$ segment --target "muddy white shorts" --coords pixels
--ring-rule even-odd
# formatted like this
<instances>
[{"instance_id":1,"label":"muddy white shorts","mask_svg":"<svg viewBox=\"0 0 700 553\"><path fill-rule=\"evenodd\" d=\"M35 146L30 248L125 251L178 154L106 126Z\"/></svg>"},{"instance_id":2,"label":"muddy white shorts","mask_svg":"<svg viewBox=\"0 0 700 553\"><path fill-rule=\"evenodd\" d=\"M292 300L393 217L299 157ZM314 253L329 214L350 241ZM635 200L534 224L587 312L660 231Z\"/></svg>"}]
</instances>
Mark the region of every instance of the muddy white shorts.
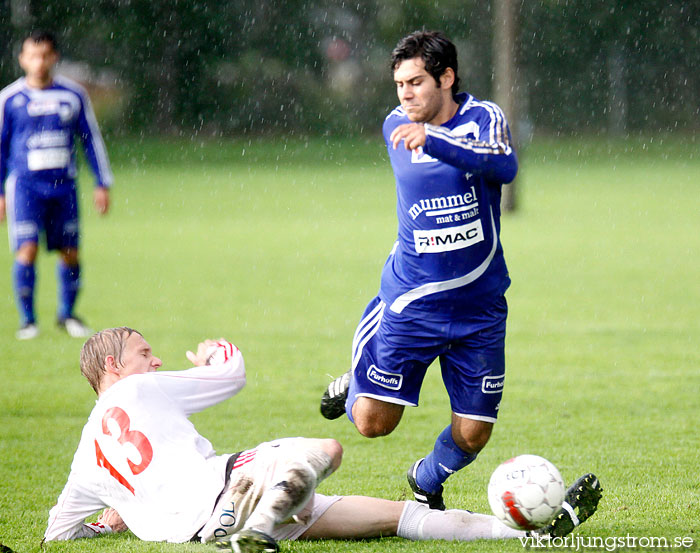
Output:
<instances>
[{"instance_id":1,"label":"muddy white shorts","mask_svg":"<svg viewBox=\"0 0 700 553\"><path fill-rule=\"evenodd\" d=\"M290 464L307 464L314 472L319 473L318 465L322 460L315 458L318 454L316 449L309 446L310 439L302 438L285 438L263 443L252 449L244 451L237 455L227 479L228 483L217 503L210 519L198 534L202 542L223 539L241 530L255 508L264 492L288 476ZM277 526L273 534L274 539L295 539L302 535L339 497L334 498L313 494L302 509L292 519Z\"/></svg>"}]
</instances>

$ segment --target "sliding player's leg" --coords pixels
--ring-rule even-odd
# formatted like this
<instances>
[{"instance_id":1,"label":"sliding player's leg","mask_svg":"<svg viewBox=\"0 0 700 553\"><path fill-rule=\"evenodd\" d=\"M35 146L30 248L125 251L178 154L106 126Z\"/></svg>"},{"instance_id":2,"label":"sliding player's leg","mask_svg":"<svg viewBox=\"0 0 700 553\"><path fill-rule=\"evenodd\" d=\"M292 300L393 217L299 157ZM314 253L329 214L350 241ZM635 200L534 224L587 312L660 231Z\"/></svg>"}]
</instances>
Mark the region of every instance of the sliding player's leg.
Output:
<instances>
[{"instance_id":1,"label":"sliding player's leg","mask_svg":"<svg viewBox=\"0 0 700 553\"><path fill-rule=\"evenodd\" d=\"M232 546L240 541L239 550L266 551L264 542L275 543L270 535L275 527L297 514L310 500L317 485L340 465L343 450L336 440L319 440L300 438L289 438L262 444L252 450L242 452L232 467L229 486L217 504L214 515L199 534L203 541L221 540L226 541L231 536Z\"/></svg>"},{"instance_id":2,"label":"sliding player's leg","mask_svg":"<svg viewBox=\"0 0 700 553\"><path fill-rule=\"evenodd\" d=\"M411 501L397 501L361 496L346 496L336 501L301 535L299 539L355 539L397 536L412 540L429 540L433 539L467 541L478 539L498 539L524 537L526 532L513 530L502 523L494 516L453 509L445 511L433 510L422 504Z\"/></svg>"}]
</instances>

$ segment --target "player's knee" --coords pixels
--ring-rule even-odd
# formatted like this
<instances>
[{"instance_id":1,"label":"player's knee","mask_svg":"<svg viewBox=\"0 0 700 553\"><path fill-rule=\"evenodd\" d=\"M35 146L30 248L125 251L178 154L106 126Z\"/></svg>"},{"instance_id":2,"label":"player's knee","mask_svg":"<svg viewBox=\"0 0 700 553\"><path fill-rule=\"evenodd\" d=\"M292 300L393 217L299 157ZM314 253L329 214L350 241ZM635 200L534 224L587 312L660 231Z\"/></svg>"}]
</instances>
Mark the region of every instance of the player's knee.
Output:
<instances>
[{"instance_id":1,"label":"player's knee","mask_svg":"<svg viewBox=\"0 0 700 553\"><path fill-rule=\"evenodd\" d=\"M396 427L399 421L390 421L380 418L361 418L355 417L355 425L358 431L365 437L372 438L384 436L390 434Z\"/></svg>"},{"instance_id":2,"label":"player's knee","mask_svg":"<svg viewBox=\"0 0 700 553\"><path fill-rule=\"evenodd\" d=\"M38 249L38 245L33 242L25 242L20 246L15 255L16 260L25 265L30 265L34 264L37 256Z\"/></svg>"},{"instance_id":3,"label":"player's knee","mask_svg":"<svg viewBox=\"0 0 700 553\"><path fill-rule=\"evenodd\" d=\"M459 448L467 453L476 454L480 452L489 441L493 428L493 423L453 416L452 423L452 437Z\"/></svg>"},{"instance_id":4,"label":"player's knee","mask_svg":"<svg viewBox=\"0 0 700 553\"><path fill-rule=\"evenodd\" d=\"M480 452L485 447L488 442L490 437L490 433L480 432L482 433L474 433L463 435L464 434L453 435L456 444L465 452L475 454Z\"/></svg>"},{"instance_id":5,"label":"player's knee","mask_svg":"<svg viewBox=\"0 0 700 553\"><path fill-rule=\"evenodd\" d=\"M65 248L60 251L60 255L62 260L66 265L71 266L76 266L79 262L78 252L77 248Z\"/></svg>"},{"instance_id":6,"label":"player's knee","mask_svg":"<svg viewBox=\"0 0 700 553\"><path fill-rule=\"evenodd\" d=\"M342 460L343 450L342 446L337 440L333 439L322 439L321 442L321 449L330 457L331 461L331 468L334 472L340 465Z\"/></svg>"},{"instance_id":7,"label":"player's knee","mask_svg":"<svg viewBox=\"0 0 700 553\"><path fill-rule=\"evenodd\" d=\"M384 436L389 434L396 428L400 421L403 413L403 406L398 405L366 398L359 398L353 406L352 412L355 425L358 431L365 437L372 438Z\"/></svg>"},{"instance_id":8,"label":"player's knee","mask_svg":"<svg viewBox=\"0 0 700 553\"><path fill-rule=\"evenodd\" d=\"M297 458L298 463L310 469L316 483L319 483L335 471L339 467L342 460L343 449L339 442L334 439L314 439L306 441L311 445L303 451L302 456Z\"/></svg>"}]
</instances>

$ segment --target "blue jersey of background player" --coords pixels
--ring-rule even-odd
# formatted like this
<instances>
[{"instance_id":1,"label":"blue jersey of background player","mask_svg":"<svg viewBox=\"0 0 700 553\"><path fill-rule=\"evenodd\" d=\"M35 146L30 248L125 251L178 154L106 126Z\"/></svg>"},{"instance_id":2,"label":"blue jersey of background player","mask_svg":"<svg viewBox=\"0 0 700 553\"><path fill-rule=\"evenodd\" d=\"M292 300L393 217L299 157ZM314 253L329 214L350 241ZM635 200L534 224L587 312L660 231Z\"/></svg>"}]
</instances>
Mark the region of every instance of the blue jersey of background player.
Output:
<instances>
[{"instance_id":1,"label":"blue jersey of background player","mask_svg":"<svg viewBox=\"0 0 700 553\"><path fill-rule=\"evenodd\" d=\"M20 318L19 339L29 339L39 335L34 308L35 264L40 234L45 234L47 250L59 250L57 273L59 287L58 324L72 336L83 337L92 333L73 312L80 285L78 206L76 186L76 137L80 138L88 161L96 176L95 206L102 215L109 209L108 187L112 184L112 176L106 152L88 96L82 87L64 77L52 77L52 70L58 59L56 40L49 32L35 31L23 41L19 62L26 75L0 91L0 221L7 214L11 248L15 251L13 282Z\"/></svg>"},{"instance_id":2,"label":"blue jersey of background player","mask_svg":"<svg viewBox=\"0 0 700 553\"><path fill-rule=\"evenodd\" d=\"M382 272L379 295L367 306L353 339L351 370L331 383L322 400L321 411L328 418L336 418L345 412L365 437L388 435L398 425L405 406L416 406L427 367L439 357L443 379L450 398L452 423L439 434L432 452L409 467L408 479L417 500L443 510L442 484L452 474L472 462L489 439L496 418L505 378L504 347L507 307L504 294L510 282L499 238L501 185L512 181L518 169L507 123L499 106L458 93L457 58L455 46L439 32L416 32L402 39L392 53L392 67L400 104L385 120L383 130L397 186L398 238Z\"/></svg>"}]
</instances>

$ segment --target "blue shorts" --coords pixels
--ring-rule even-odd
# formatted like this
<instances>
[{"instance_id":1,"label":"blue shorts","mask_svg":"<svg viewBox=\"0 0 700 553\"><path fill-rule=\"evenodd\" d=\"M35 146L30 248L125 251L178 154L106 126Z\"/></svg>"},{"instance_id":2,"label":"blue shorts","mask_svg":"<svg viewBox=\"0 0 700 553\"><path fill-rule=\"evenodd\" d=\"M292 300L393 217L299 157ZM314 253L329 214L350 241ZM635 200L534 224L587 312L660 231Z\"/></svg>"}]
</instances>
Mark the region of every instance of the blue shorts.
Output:
<instances>
[{"instance_id":1,"label":"blue shorts","mask_svg":"<svg viewBox=\"0 0 700 553\"><path fill-rule=\"evenodd\" d=\"M10 246L15 251L19 249L21 245L27 242L38 243L40 234L44 234L46 241L46 249L53 250L78 247L79 239L78 207L77 194L75 186L63 186L60 193L44 194L38 192L33 188L20 182L9 182L13 179L8 179L8 186L6 191L8 224L10 239Z\"/></svg>"},{"instance_id":2,"label":"blue shorts","mask_svg":"<svg viewBox=\"0 0 700 553\"><path fill-rule=\"evenodd\" d=\"M390 311L378 297L371 301L365 312L354 336L352 365L353 371L346 408L347 415L352 419L351 409L357 397L363 396L401 405L418 406L420 391L427 369L435 359L439 357L443 381L450 399L451 410L458 416L495 423L505 381L505 358L504 351L508 305L504 297L498 297L491 307L468 319L439 322L408 318Z\"/></svg>"}]
</instances>

